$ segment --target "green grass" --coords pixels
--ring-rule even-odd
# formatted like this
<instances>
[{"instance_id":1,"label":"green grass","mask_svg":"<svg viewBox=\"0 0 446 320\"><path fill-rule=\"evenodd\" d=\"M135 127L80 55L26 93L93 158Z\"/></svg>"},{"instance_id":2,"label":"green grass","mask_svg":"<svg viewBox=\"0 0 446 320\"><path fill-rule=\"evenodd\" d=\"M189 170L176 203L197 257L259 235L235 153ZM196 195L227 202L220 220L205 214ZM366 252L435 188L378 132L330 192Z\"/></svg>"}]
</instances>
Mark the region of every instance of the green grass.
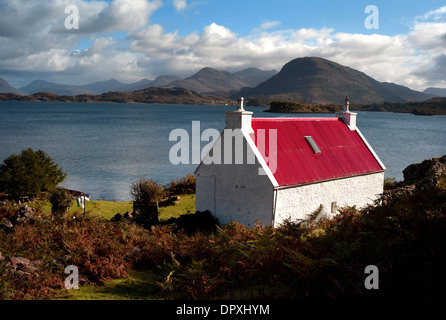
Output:
<instances>
[{"instance_id":1,"label":"green grass","mask_svg":"<svg viewBox=\"0 0 446 320\"><path fill-rule=\"evenodd\" d=\"M124 213L132 210L132 202L126 202L104 201L95 200L93 201L86 201L86 212L95 215L100 216L106 219L110 219L117 213ZM28 205L37 208L41 211L46 214L51 214L51 203L47 200L40 200ZM84 210L83 208L77 206L76 201L73 201L71 206L68 211L69 215L75 215L83 214Z\"/></svg>"},{"instance_id":2,"label":"green grass","mask_svg":"<svg viewBox=\"0 0 446 320\"><path fill-rule=\"evenodd\" d=\"M170 218L176 218L183 214L194 213L195 213L195 194L190 194L192 195L181 195L181 199L179 200L179 204L165 207L160 207L160 217L159 215L160 220L167 220Z\"/></svg>"},{"instance_id":3,"label":"green grass","mask_svg":"<svg viewBox=\"0 0 446 320\"><path fill-rule=\"evenodd\" d=\"M118 213L124 213L133 210L133 205L131 201L127 202L105 201L95 200L86 202L86 213L102 217L108 220ZM160 220L166 220L173 217L177 217L183 214L191 213L195 213L195 194L190 195L181 195L181 199L178 204L165 207L160 207ZM48 200L40 200L28 205L39 209L46 214L51 214L51 205ZM70 208L68 213L75 216L83 213L84 209L77 206L76 201L73 201L73 204Z\"/></svg>"},{"instance_id":4,"label":"green grass","mask_svg":"<svg viewBox=\"0 0 446 320\"><path fill-rule=\"evenodd\" d=\"M116 279L105 282L103 286L82 286L77 289L68 290L68 296L58 299L65 300L158 300L158 290L156 282L160 280L160 275L153 271L139 271L131 270L127 278Z\"/></svg>"}]
</instances>

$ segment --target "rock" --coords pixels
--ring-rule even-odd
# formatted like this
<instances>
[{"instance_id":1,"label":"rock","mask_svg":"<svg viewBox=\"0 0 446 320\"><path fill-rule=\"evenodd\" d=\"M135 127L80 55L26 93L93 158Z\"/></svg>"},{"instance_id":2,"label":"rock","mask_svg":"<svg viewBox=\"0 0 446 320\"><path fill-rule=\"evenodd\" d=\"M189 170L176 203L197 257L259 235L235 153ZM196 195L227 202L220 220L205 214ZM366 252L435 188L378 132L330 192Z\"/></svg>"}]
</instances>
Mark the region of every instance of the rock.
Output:
<instances>
[{"instance_id":1,"label":"rock","mask_svg":"<svg viewBox=\"0 0 446 320\"><path fill-rule=\"evenodd\" d=\"M123 220L124 218L123 214L119 213L117 213L117 214L113 216L110 220L112 222L118 222Z\"/></svg>"},{"instance_id":2,"label":"rock","mask_svg":"<svg viewBox=\"0 0 446 320\"><path fill-rule=\"evenodd\" d=\"M441 157L424 160L423 162L409 165L403 171L404 180L398 184L394 189L384 191L381 203L386 204L393 198L399 196L406 196L418 192L428 191L432 188L437 188L441 186L441 181L446 181L446 154Z\"/></svg>"},{"instance_id":3,"label":"rock","mask_svg":"<svg viewBox=\"0 0 446 320\"><path fill-rule=\"evenodd\" d=\"M17 225L34 222L38 217L34 214L34 210L33 208L26 205L25 205L15 212L14 216L10 219L9 223L3 225L9 228L12 228L12 226Z\"/></svg>"},{"instance_id":4,"label":"rock","mask_svg":"<svg viewBox=\"0 0 446 320\"><path fill-rule=\"evenodd\" d=\"M39 269L43 264L43 260L32 260L22 257L13 256L8 258L3 257L0 259L0 263L6 268L6 271L13 275L19 276L24 278L31 279L36 276Z\"/></svg>"},{"instance_id":5,"label":"rock","mask_svg":"<svg viewBox=\"0 0 446 320\"><path fill-rule=\"evenodd\" d=\"M13 267L17 268L18 267L25 267L29 265L30 264L30 260L26 258L20 257L10 257L10 261Z\"/></svg>"},{"instance_id":6,"label":"rock","mask_svg":"<svg viewBox=\"0 0 446 320\"><path fill-rule=\"evenodd\" d=\"M1 227L5 227L3 228L9 229L13 228L13 224L8 220L4 220L6 221L3 221L1 225L0 226Z\"/></svg>"},{"instance_id":7,"label":"rock","mask_svg":"<svg viewBox=\"0 0 446 320\"><path fill-rule=\"evenodd\" d=\"M446 174L446 155L441 156L443 157L438 158L434 158L426 160L420 163L410 165L403 170L404 181L407 182L416 181L431 180L439 177Z\"/></svg>"}]
</instances>

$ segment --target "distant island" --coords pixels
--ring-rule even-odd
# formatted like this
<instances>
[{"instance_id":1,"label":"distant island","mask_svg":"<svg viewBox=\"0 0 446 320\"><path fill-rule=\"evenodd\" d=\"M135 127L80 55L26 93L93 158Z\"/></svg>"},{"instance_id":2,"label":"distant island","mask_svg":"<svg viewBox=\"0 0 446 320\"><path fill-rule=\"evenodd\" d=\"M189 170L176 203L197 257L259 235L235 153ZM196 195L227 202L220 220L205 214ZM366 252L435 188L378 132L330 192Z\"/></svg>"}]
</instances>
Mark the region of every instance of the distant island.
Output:
<instances>
[{"instance_id":1,"label":"distant island","mask_svg":"<svg viewBox=\"0 0 446 320\"><path fill-rule=\"evenodd\" d=\"M446 115L446 97L436 97L423 101L416 101L400 103L394 102L385 102L381 104L371 104L363 105L359 104L355 105L356 104L351 105L351 109L362 111L381 111L388 112L407 113L411 113L417 115Z\"/></svg>"},{"instance_id":2,"label":"distant island","mask_svg":"<svg viewBox=\"0 0 446 320\"><path fill-rule=\"evenodd\" d=\"M181 104L212 105L228 105L235 104L235 101L226 98L210 95L202 95L194 91L178 87L174 88L167 88L152 87L141 90L130 92L113 91L97 95L83 94L74 96L64 95L59 95L47 92L41 92L25 96L12 93L0 93L0 101L32 101L55 102L73 102L96 103L140 103Z\"/></svg>"},{"instance_id":3,"label":"distant island","mask_svg":"<svg viewBox=\"0 0 446 320\"><path fill-rule=\"evenodd\" d=\"M270 103L270 109L264 111L266 112L281 113L333 113L341 111L341 107L336 105L330 104L311 104L303 102L285 101L281 101L277 100Z\"/></svg>"},{"instance_id":4,"label":"distant island","mask_svg":"<svg viewBox=\"0 0 446 320\"><path fill-rule=\"evenodd\" d=\"M58 95L53 93L41 92L30 95L20 95L13 93L0 93L0 101L30 101L53 102L71 102L94 103L136 103L159 104L182 104L205 105L237 105L237 100L222 97L215 95L199 94L198 92L179 87L171 88L150 87L142 90L138 90L130 92L113 91L97 95L83 94L74 96L64 95ZM372 111L406 113L411 113L417 115L446 115L446 97L437 97L422 101L405 102L403 103L389 102L370 104L351 104L349 109L359 111ZM333 104L314 104L298 101L272 100L274 101L252 99L248 101L250 106L266 106L268 101L270 108L264 112L280 113L335 113L342 110L342 106Z\"/></svg>"},{"instance_id":5,"label":"distant island","mask_svg":"<svg viewBox=\"0 0 446 320\"><path fill-rule=\"evenodd\" d=\"M369 105L354 104L350 106L350 110L365 111L377 111L386 112L409 113L417 115L446 115L446 97L437 97L424 101L397 103L385 102L381 104L367 104ZM287 101L275 100L270 103L270 109L264 111L268 112L279 113L333 113L341 111L342 107L331 104L311 104L303 102Z\"/></svg>"}]
</instances>

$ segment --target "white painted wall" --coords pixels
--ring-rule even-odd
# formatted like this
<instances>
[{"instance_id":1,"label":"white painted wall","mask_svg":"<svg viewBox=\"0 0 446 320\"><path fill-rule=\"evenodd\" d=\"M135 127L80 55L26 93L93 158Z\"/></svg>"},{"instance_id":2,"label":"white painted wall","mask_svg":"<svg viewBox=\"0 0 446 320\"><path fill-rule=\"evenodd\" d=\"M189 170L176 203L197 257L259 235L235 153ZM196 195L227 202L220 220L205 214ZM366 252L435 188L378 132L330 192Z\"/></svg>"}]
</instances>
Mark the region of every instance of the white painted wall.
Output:
<instances>
[{"instance_id":1,"label":"white painted wall","mask_svg":"<svg viewBox=\"0 0 446 320\"><path fill-rule=\"evenodd\" d=\"M337 207L340 208L347 205L361 208L372 203L383 193L384 172L379 172L371 174L358 176L342 179L338 179L319 183L304 185L299 187L279 189L277 194L276 213L273 226L278 227L284 220L289 219L293 221L300 219L306 219L307 215L317 211L322 203L323 209L321 213L325 216L331 216L331 203L336 201Z\"/></svg>"},{"instance_id":2,"label":"white painted wall","mask_svg":"<svg viewBox=\"0 0 446 320\"><path fill-rule=\"evenodd\" d=\"M246 132L239 131L240 137L243 141L244 156L244 160L242 164L220 164L207 164L201 163L196 172L196 211L203 211L208 210L218 219L221 224L226 224L232 221L236 221L252 228L257 220L266 225L271 225L273 217L273 186L268 176L259 174L259 170L262 166L256 156L254 162L250 164L246 161L247 146L252 143L249 136ZM224 134L218 138L223 140L220 145L224 147ZM223 160L224 159L225 149L221 152Z\"/></svg>"}]
</instances>

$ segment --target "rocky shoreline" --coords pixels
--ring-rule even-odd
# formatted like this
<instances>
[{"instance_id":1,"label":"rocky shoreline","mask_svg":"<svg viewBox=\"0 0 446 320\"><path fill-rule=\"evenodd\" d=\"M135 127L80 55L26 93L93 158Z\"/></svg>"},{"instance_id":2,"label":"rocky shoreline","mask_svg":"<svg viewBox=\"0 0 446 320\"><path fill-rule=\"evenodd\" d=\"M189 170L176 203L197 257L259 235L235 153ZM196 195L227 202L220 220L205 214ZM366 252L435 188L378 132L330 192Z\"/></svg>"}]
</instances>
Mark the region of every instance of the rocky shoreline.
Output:
<instances>
[{"instance_id":1,"label":"rocky shoreline","mask_svg":"<svg viewBox=\"0 0 446 320\"><path fill-rule=\"evenodd\" d=\"M428 191L434 188L446 188L446 155L437 158L433 158L425 160L420 163L412 164L406 167L403 171L404 180L394 184L394 186L387 190L385 190L382 198L382 202L384 205L396 197L403 196L407 196L415 193Z\"/></svg>"}]
</instances>

